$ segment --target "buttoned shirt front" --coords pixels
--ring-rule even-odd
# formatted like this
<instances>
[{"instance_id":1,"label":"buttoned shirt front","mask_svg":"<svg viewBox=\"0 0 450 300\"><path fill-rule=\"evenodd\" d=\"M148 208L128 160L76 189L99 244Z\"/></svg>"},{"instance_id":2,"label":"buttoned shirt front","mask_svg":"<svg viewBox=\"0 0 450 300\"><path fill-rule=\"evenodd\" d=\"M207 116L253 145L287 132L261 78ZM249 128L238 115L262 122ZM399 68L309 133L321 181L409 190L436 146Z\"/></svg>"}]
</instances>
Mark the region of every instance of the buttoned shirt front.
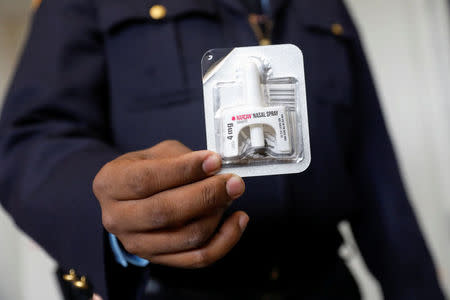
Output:
<instances>
[{"instance_id":1,"label":"buttoned shirt front","mask_svg":"<svg viewBox=\"0 0 450 300\"><path fill-rule=\"evenodd\" d=\"M103 164L126 152L147 148L165 139L177 139L195 151L206 147L203 112L200 59L207 49L255 45L259 42L248 24L247 13L238 0L165 0L157 1L128 0L45 0L36 12L28 41L7 97L0 122L0 187L2 203L23 230L36 240L63 266L87 275L102 296L108 296L106 282L122 279L122 289L132 293L142 270L124 269L115 263L101 222L100 209L90 188L93 178ZM314 293L332 275L338 258L336 253L341 241L335 225L345 218L351 222L356 238L369 268L380 281L386 297L397 299L442 299L431 260L403 188L392 147L387 133L370 73L354 26L343 4L337 0L309 1L274 0L270 3L274 25L272 44L291 43L302 49L304 55L312 156L311 168L301 174L246 179L246 193L230 210L243 209L251 216L251 222L241 242L222 260L209 269L186 272L149 264L149 269L168 282L172 278L206 278L225 276L231 286L247 282L249 286L271 285L274 277L288 288L299 288L299 293ZM126 278L131 271L138 276Z\"/></svg>"}]
</instances>

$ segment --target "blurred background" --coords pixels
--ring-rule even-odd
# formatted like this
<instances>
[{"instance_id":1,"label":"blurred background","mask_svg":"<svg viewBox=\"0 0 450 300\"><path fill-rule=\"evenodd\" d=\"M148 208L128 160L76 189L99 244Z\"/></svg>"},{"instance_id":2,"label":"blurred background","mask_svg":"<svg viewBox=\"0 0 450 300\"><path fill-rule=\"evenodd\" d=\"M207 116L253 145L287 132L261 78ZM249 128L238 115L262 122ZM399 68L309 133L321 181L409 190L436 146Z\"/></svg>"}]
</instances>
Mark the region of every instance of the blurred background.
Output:
<instances>
[{"instance_id":1,"label":"blurred background","mask_svg":"<svg viewBox=\"0 0 450 300\"><path fill-rule=\"evenodd\" d=\"M346 0L352 14L358 25L374 75L381 99L383 111L390 131L410 198L438 270L442 286L450 296L450 100L450 0ZM55 262L44 253L39 247L16 228L12 220L0 209L0 300L61 299L54 277ZM0 108L27 32L32 10L30 0L0 0ZM340 254L346 258L360 285L364 299L373 300L383 299L377 283L368 272L356 248L348 245L354 245L349 225L344 222L339 226L347 241L347 246L341 248Z\"/></svg>"}]
</instances>

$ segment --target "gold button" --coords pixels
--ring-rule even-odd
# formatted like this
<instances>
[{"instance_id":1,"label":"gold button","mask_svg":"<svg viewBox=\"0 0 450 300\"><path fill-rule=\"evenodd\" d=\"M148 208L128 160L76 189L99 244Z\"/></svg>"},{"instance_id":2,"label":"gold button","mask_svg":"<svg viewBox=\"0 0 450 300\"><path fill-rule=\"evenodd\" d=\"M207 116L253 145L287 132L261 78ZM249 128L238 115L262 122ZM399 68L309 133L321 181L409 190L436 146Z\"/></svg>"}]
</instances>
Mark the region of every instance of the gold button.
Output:
<instances>
[{"instance_id":1,"label":"gold button","mask_svg":"<svg viewBox=\"0 0 450 300\"><path fill-rule=\"evenodd\" d=\"M42 0L32 0L32 5L31 3L32 10L36 10L40 7Z\"/></svg>"},{"instance_id":2,"label":"gold button","mask_svg":"<svg viewBox=\"0 0 450 300\"><path fill-rule=\"evenodd\" d=\"M80 278L81 279L76 281L72 284L76 287L80 289L86 289L88 288L87 281L85 276L83 276Z\"/></svg>"},{"instance_id":3,"label":"gold button","mask_svg":"<svg viewBox=\"0 0 450 300\"><path fill-rule=\"evenodd\" d=\"M149 13L150 17L155 20L159 20L163 19L166 16L167 12L167 8L162 5L154 5L150 8Z\"/></svg>"},{"instance_id":4,"label":"gold button","mask_svg":"<svg viewBox=\"0 0 450 300\"><path fill-rule=\"evenodd\" d=\"M64 274L63 277L64 280L70 282L75 281L77 278L77 276L74 269L70 269L68 274Z\"/></svg>"},{"instance_id":5,"label":"gold button","mask_svg":"<svg viewBox=\"0 0 450 300\"><path fill-rule=\"evenodd\" d=\"M333 23L331 27L331 31L334 35L339 36L340 36L344 33L344 29L342 25L338 23Z\"/></svg>"}]
</instances>

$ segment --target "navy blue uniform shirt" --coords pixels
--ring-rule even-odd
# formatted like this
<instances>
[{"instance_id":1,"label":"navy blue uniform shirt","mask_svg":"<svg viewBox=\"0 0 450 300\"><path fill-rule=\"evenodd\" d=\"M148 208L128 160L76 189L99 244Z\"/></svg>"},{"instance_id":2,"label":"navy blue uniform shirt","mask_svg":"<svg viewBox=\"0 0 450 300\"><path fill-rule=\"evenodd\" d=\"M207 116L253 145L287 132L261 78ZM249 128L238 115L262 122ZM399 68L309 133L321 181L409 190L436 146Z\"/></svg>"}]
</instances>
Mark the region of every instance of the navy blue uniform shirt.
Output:
<instances>
[{"instance_id":1,"label":"navy blue uniform shirt","mask_svg":"<svg viewBox=\"0 0 450 300\"><path fill-rule=\"evenodd\" d=\"M221 261L207 269L186 271L151 265L145 269L123 268L114 262L101 221L100 207L91 190L92 180L103 164L126 152L147 148L165 139L177 139L196 151L206 146L203 111L200 60L206 49L255 45L257 41L247 21L247 13L238 0L159 0L44 0L34 17L30 35L6 100L0 124L0 201L21 228L41 245L65 268L73 268L86 275L103 297L131 299L148 274L169 285L209 287L213 290L217 286L297 290L299 299L349 299L355 287L337 256L337 249L342 242L335 225L343 219L349 220L367 265L380 282L386 299L443 299L432 262L402 185L392 146L387 133L370 73L353 24L343 4L337 0L273 0L272 7L274 24L273 43L293 43L302 49L305 61L312 156L311 166L306 172L294 175L248 178L246 194L232 208L248 211L251 221L241 242ZM153 4L163 4L167 9L167 16L160 20L152 20L147 13ZM341 24L344 30L331 30L333 24Z\"/></svg>"}]
</instances>

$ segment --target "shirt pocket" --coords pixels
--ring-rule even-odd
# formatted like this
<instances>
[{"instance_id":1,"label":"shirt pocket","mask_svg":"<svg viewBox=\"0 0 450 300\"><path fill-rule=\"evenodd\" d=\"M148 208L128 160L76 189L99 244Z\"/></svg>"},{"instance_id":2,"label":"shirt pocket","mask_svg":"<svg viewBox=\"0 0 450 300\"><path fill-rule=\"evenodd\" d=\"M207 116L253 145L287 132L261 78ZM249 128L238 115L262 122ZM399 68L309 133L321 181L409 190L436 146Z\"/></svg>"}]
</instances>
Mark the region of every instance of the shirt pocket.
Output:
<instances>
[{"instance_id":1,"label":"shirt pocket","mask_svg":"<svg viewBox=\"0 0 450 300\"><path fill-rule=\"evenodd\" d=\"M112 0L100 0L98 13L100 26L105 43L106 62L111 101L120 107L127 109L164 106L194 100L192 88L187 82L186 73L177 25L178 20L193 15L211 15L215 13L215 7L212 1L200 0L177 1L173 0L150 1L130 0L126 1ZM151 18L149 11L155 5L161 5L166 9L164 18L156 20ZM200 82L198 88L202 88Z\"/></svg>"}]
</instances>

